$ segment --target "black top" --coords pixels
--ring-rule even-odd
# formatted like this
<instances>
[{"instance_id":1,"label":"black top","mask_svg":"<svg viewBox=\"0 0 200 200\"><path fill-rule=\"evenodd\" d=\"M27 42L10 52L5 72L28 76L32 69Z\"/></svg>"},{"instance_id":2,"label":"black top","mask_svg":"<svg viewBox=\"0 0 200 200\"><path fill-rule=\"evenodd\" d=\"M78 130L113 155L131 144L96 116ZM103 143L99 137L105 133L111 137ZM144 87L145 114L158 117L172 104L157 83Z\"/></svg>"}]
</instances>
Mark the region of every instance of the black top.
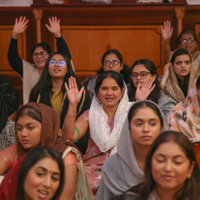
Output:
<instances>
[{"instance_id":1,"label":"black top","mask_svg":"<svg viewBox=\"0 0 200 200\"><path fill-rule=\"evenodd\" d=\"M23 62L21 57L19 56L18 51L18 44L16 39L11 38L11 39L7 56L10 66L18 73L19 73L22 78L23 76ZM71 59L71 55L67 45L65 41L61 36L60 38L56 38L57 51L66 54L69 59L70 61Z\"/></svg>"}]
</instances>

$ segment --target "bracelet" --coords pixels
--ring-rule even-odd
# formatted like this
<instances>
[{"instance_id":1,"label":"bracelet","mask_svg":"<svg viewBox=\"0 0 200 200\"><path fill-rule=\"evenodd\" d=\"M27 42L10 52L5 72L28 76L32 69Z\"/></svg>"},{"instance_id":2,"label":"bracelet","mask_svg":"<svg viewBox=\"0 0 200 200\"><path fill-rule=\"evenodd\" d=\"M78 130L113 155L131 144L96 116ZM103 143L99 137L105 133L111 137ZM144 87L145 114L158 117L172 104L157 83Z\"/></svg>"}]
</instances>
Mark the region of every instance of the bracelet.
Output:
<instances>
[{"instance_id":1,"label":"bracelet","mask_svg":"<svg viewBox=\"0 0 200 200\"><path fill-rule=\"evenodd\" d=\"M71 114L67 112L68 115L72 116L76 116L76 114Z\"/></svg>"},{"instance_id":2,"label":"bracelet","mask_svg":"<svg viewBox=\"0 0 200 200\"><path fill-rule=\"evenodd\" d=\"M78 135L77 139L75 140L77 141L79 139L80 133L77 127L75 125L75 129Z\"/></svg>"}]
</instances>

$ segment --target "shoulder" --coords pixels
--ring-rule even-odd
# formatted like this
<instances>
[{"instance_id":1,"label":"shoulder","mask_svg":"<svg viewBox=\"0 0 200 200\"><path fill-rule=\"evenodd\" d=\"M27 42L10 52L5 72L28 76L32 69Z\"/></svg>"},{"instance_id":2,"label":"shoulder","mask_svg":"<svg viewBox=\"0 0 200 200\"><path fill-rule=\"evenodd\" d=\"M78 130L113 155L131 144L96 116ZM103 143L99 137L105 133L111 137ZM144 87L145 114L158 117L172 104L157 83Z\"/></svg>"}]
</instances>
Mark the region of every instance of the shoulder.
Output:
<instances>
[{"instance_id":1,"label":"shoulder","mask_svg":"<svg viewBox=\"0 0 200 200\"><path fill-rule=\"evenodd\" d=\"M164 93L161 89L160 94L161 94L159 100L158 99L158 104L160 107L164 105L165 104L169 103L175 106L177 103L174 99L171 98L164 94Z\"/></svg>"}]
</instances>

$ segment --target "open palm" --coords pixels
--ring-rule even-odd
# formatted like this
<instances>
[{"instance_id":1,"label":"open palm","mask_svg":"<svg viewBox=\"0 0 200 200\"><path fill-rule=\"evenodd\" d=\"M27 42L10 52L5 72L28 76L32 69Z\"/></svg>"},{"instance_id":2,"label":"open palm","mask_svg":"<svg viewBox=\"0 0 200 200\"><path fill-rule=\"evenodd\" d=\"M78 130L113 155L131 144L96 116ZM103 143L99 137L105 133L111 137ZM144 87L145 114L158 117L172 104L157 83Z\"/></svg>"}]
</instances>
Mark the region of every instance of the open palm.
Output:
<instances>
[{"instance_id":1,"label":"open palm","mask_svg":"<svg viewBox=\"0 0 200 200\"><path fill-rule=\"evenodd\" d=\"M173 31L173 27L171 27L171 22L167 20L167 21L164 22L164 26L161 26L162 38L165 40L167 40L171 38Z\"/></svg>"}]
</instances>

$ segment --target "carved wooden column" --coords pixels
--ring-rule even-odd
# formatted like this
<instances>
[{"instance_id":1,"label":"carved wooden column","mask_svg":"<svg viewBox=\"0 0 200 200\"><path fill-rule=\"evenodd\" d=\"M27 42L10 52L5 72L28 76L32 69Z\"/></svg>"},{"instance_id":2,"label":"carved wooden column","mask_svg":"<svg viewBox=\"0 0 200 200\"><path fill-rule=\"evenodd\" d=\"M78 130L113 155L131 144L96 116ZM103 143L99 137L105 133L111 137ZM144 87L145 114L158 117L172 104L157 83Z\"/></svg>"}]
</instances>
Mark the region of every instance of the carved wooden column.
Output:
<instances>
[{"instance_id":1,"label":"carved wooden column","mask_svg":"<svg viewBox=\"0 0 200 200\"><path fill-rule=\"evenodd\" d=\"M182 20L184 16L185 12L185 8L175 8L175 10L177 21L177 35L179 36L182 31Z\"/></svg>"},{"instance_id":2,"label":"carved wooden column","mask_svg":"<svg viewBox=\"0 0 200 200\"><path fill-rule=\"evenodd\" d=\"M36 25L37 37L37 43L41 43L41 22L43 11L42 9L33 9L34 17L36 21Z\"/></svg>"}]
</instances>

